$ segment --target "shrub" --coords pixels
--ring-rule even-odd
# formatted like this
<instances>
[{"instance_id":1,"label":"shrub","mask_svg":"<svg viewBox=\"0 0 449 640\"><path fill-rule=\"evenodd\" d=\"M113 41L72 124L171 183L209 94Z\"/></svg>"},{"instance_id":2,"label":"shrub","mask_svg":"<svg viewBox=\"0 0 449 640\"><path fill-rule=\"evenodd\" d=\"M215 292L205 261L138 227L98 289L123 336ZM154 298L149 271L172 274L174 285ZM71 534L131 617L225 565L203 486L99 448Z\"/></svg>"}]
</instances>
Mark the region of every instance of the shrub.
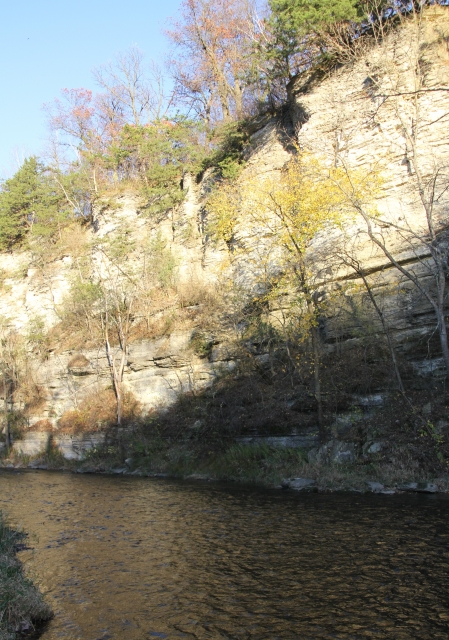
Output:
<instances>
[{"instance_id":1,"label":"shrub","mask_svg":"<svg viewBox=\"0 0 449 640\"><path fill-rule=\"evenodd\" d=\"M112 389L106 389L101 391L96 391L92 393L84 399L80 407L65 412L58 421L58 426L61 433L73 434L89 432L101 431L116 424L116 410L117 405L115 395ZM141 408L138 402L130 392L125 392L123 402L123 418L126 423L140 416L141 412Z\"/></svg>"}]
</instances>

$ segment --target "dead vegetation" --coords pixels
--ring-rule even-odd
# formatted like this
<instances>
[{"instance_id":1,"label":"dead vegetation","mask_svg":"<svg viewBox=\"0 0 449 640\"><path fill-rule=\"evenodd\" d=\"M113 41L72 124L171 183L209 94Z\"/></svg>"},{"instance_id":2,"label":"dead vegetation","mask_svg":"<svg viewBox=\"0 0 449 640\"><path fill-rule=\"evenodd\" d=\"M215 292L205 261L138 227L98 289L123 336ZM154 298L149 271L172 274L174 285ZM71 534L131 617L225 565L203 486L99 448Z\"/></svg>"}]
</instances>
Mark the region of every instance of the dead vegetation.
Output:
<instances>
[{"instance_id":1,"label":"dead vegetation","mask_svg":"<svg viewBox=\"0 0 449 640\"><path fill-rule=\"evenodd\" d=\"M65 412L58 421L58 433L75 435L73 434L90 433L104 431L116 424L116 398L113 389L107 389L103 390L98 390L85 397L80 407ZM137 401L130 392L125 392L123 400L123 412L124 424L128 424L141 418L141 407Z\"/></svg>"},{"instance_id":2,"label":"dead vegetation","mask_svg":"<svg viewBox=\"0 0 449 640\"><path fill-rule=\"evenodd\" d=\"M34 584L25 574L22 566L16 555L18 550L26 546L26 533L12 529L5 521L4 517L0 511L0 640L14 640L19 632L29 632L33 630L35 625L51 618L53 614Z\"/></svg>"}]
</instances>

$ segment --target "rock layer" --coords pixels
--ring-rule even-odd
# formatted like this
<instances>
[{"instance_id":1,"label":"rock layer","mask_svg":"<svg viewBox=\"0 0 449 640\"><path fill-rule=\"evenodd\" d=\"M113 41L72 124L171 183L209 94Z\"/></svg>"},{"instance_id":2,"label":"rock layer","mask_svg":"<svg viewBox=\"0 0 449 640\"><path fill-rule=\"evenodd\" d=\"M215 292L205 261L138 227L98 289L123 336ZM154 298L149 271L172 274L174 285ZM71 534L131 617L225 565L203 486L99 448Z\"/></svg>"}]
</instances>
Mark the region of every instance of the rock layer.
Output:
<instances>
[{"instance_id":1,"label":"rock layer","mask_svg":"<svg viewBox=\"0 0 449 640\"><path fill-rule=\"evenodd\" d=\"M381 214L392 221L404 218L417 228L422 225L423 211L417 199L413 173L410 167L410 149L403 127L411 121L418 100L420 117L419 127L420 161L425 174L449 164L449 142L447 131L449 108L449 54L443 32L449 24L447 7L432 7L425 13L423 24L416 26L411 22L355 61L321 77L303 75L289 85L289 116L261 120L246 152L246 173L278 172L291 156L294 142L322 156L327 162L344 161L364 172L380 165L384 179L384 195L376 201ZM237 354L224 338L216 340L209 352L200 358L192 347L193 331L177 329L168 336L136 342L131 345L124 375L124 387L133 393L145 411L170 406L183 392L204 389L221 373L233 370ZM89 233L91 237L116 233L121 221L125 220L137 236L149 227L160 234L178 259L180 281L191 287L215 282L226 259L226 247L213 245L208 237L204 204L209 184L207 175L200 185L187 176L185 181L186 199L176 218L150 221L141 215L137 200L129 194L117 199L118 210L97 211ZM70 255L62 256L42 268L30 253L0 254L0 314L11 328L27 333L31 322L41 319L48 328L59 323L58 310L69 289L76 258ZM417 374L425 375L441 366L437 355L431 362L422 349L435 329L435 321L428 304L413 291L409 283L402 281L381 252L373 249L359 223L345 231L352 239L356 257L369 272L374 292L390 291L384 298L384 313L398 348L414 364ZM111 386L111 377L104 350L55 351L43 362L36 358L32 365L34 380L41 390L45 401L30 414L30 425L47 419L57 431L58 420L64 412L79 407L87 396ZM350 349L357 321L351 326L347 315L345 328L332 317L326 319L323 332L329 345L338 339ZM429 276L418 255L403 243L400 233L390 237L398 261L415 264L416 272L424 283ZM353 273L336 264L327 267L322 280L328 287L345 281L357 283ZM48 434L35 433L16 447L27 454L48 445ZM426 66L425 86L417 94L414 87L416 56ZM88 445L82 442L75 444L69 446L63 437L54 440L60 450L75 456ZM317 238L317 257L335 243L335 237ZM438 203L438 217L443 221L449 214L447 193Z\"/></svg>"}]
</instances>

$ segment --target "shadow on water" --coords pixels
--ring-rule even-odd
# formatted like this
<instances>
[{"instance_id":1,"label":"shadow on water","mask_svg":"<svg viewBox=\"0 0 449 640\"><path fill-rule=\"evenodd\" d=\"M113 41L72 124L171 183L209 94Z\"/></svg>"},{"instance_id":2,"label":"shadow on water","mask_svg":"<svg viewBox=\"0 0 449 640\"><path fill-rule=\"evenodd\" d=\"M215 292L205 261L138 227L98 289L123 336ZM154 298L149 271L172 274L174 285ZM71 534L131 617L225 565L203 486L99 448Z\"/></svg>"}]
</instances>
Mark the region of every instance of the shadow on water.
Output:
<instances>
[{"instance_id":1,"label":"shadow on water","mask_svg":"<svg viewBox=\"0 0 449 640\"><path fill-rule=\"evenodd\" d=\"M368 638L395 639L447 639L449 635L449 500L442 496L305 495L241 487L124 477L86 476L42 472L0 473L0 507L9 513L10 519L23 526L34 540L34 548L20 553L32 576L36 576L56 615L40 633L41 640L87 640L167 638L300 639L338 638L356 640Z\"/></svg>"}]
</instances>

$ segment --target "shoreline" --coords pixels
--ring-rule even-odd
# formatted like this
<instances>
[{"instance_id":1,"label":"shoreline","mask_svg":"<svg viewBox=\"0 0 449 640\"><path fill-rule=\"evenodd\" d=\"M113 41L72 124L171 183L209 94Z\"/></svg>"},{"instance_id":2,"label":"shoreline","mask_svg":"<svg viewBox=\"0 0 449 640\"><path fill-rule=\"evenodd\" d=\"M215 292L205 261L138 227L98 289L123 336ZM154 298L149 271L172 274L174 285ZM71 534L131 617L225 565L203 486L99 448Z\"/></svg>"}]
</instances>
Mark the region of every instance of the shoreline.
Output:
<instances>
[{"instance_id":1,"label":"shoreline","mask_svg":"<svg viewBox=\"0 0 449 640\"><path fill-rule=\"evenodd\" d=\"M336 491L350 493L371 493L390 495L401 492L443 494L449 492L449 465L439 461L434 449L430 450L429 463L425 464L411 454L409 446L384 439L373 440L362 446L353 441L333 439L318 447L281 446L266 442L245 442L217 437L208 439L192 434L190 438L163 438L157 433L136 432L112 432L109 438L84 450L73 450L68 457L50 441L47 447L26 455L14 449L0 459L0 468L8 469L57 470L83 474L101 474L220 482L293 491L331 493Z\"/></svg>"},{"instance_id":2,"label":"shoreline","mask_svg":"<svg viewBox=\"0 0 449 640\"><path fill-rule=\"evenodd\" d=\"M11 640L22 637L34 637L35 632L53 617L53 613L44 600L42 594L32 580L25 574L22 562L17 557L18 552L27 549L27 533L12 528L5 519L1 510L0 512L0 640Z\"/></svg>"},{"instance_id":3,"label":"shoreline","mask_svg":"<svg viewBox=\"0 0 449 640\"><path fill-rule=\"evenodd\" d=\"M73 465L57 466L30 463L26 465L0 464L0 471L12 472L31 471L44 471L85 475L118 476L139 478L158 479L198 482L218 483L249 488L271 489L293 493L301 493L377 495L392 496L390 495L419 494L436 495L441 496L449 494L449 479L436 479L405 482L390 486L385 485L375 480L366 480L366 487L354 486L331 486L327 483L320 482L320 478L315 479L303 477L299 477L284 479L279 485L261 480L256 482L244 477L240 478L222 477L193 472L186 475L177 473L144 471L123 466L105 469L98 469ZM337 470L343 474L345 470L341 468Z\"/></svg>"}]
</instances>

